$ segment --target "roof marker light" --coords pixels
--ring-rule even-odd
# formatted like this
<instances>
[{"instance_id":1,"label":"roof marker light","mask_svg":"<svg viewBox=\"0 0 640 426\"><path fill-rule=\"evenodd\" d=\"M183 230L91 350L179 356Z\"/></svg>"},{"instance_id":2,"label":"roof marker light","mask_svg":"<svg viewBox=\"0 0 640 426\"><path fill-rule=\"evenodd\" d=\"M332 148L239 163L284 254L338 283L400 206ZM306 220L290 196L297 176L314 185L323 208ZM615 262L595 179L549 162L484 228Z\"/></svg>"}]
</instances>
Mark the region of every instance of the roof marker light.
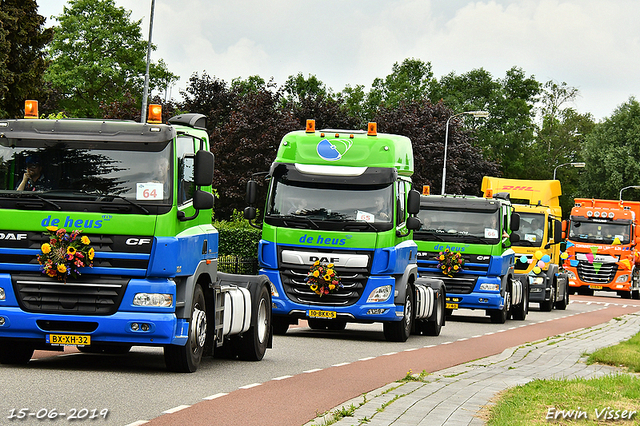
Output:
<instances>
[{"instance_id":1,"label":"roof marker light","mask_svg":"<svg viewBox=\"0 0 640 426\"><path fill-rule=\"evenodd\" d=\"M377 123L375 122L369 122L368 125L367 135L370 136L377 136Z\"/></svg>"},{"instance_id":2,"label":"roof marker light","mask_svg":"<svg viewBox=\"0 0 640 426\"><path fill-rule=\"evenodd\" d=\"M25 103L25 113L24 118L35 119L39 118L38 117L38 101L36 100L26 100Z\"/></svg>"},{"instance_id":3,"label":"roof marker light","mask_svg":"<svg viewBox=\"0 0 640 426\"><path fill-rule=\"evenodd\" d=\"M162 122L162 106L157 104L150 104L148 108L148 117L147 122L151 124L161 124Z\"/></svg>"},{"instance_id":4,"label":"roof marker light","mask_svg":"<svg viewBox=\"0 0 640 426\"><path fill-rule=\"evenodd\" d=\"M306 133L315 133L315 120L311 119L307 119L306 122Z\"/></svg>"}]
</instances>

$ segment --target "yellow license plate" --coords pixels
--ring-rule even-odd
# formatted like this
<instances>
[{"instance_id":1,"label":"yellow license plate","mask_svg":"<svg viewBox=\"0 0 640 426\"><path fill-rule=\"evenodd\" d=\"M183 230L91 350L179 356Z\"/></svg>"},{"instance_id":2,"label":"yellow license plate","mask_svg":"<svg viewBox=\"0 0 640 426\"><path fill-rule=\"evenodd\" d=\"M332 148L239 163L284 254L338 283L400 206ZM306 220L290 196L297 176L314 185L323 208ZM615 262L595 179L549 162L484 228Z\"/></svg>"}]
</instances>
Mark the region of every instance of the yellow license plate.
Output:
<instances>
[{"instance_id":1,"label":"yellow license plate","mask_svg":"<svg viewBox=\"0 0 640 426\"><path fill-rule=\"evenodd\" d=\"M312 310L308 310L308 316L311 318L336 318L336 312L334 311L313 310Z\"/></svg>"},{"instance_id":2,"label":"yellow license plate","mask_svg":"<svg viewBox=\"0 0 640 426\"><path fill-rule=\"evenodd\" d=\"M590 285L589 288L592 289L597 290L601 290L603 287L599 285Z\"/></svg>"},{"instance_id":3,"label":"yellow license plate","mask_svg":"<svg viewBox=\"0 0 640 426\"><path fill-rule=\"evenodd\" d=\"M51 334L46 336L46 342L53 345L71 345L75 346L80 345L91 345L91 340L90 336L86 335L73 335L55 334Z\"/></svg>"},{"instance_id":4,"label":"yellow license plate","mask_svg":"<svg viewBox=\"0 0 640 426\"><path fill-rule=\"evenodd\" d=\"M458 304L456 303L446 303L445 309L458 309Z\"/></svg>"}]
</instances>

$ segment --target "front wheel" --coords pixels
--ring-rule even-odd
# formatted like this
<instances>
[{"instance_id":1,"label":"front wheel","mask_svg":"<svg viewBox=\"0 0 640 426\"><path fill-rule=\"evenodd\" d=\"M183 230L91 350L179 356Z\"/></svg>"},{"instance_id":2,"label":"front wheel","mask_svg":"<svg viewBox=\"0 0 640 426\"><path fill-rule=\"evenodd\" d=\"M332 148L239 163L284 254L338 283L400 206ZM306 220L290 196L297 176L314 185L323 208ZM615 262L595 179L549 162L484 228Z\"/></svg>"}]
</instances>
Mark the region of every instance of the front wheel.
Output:
<instances>
[{"instance_id":1,"label":"front wheel","mask_svg":"<svg viewBox=\"0 0 640 426\"><path fill-rule=\"evenodd\" d=\"M278 316L274 316L271 320L272 322L274 335L285 335L290 325L290 322L287 317Z\"/></svg>"},{"instance_id":2,"label":"front wheel","mask_svg":"<svg viewBox=\"0 0 640 426\"><path fill-rule=\"evenodd\" d=\"M521 283L522 287L522 299L521 303L517 305L512 308L512 313L513 319L518 320L525 320L528 313L529 307L529 290L528 285L522 279Z\"/></svg>"},{"instance_id":3,"label":"front wheel","mask_svg":"<svg viewBox=\"0 0 640 426\"><path fill-rule=\"evenodd\" d=\"M30 360L34 351L34 346L27 343L5 341L0 343L0 363L5 364L15 364L13 365L27 364Z\"/></svg>"},{"instance_id":4,"label":"front wheel","mask_svg":"<svg viewBox=\"0 0 640 426\"><path fill-rule=\"evenodd\" d=\"M200 285L197 285L194 292L191 310L191 318L189 326L188 338L185 346L171 345L164 346L164 355L166 367L169 371L189 373L196 371L200 364L204 350L204 346L206 341L207 325L207 318L204 294Z\"/></svg>"},{"instance_id":5,"label":"front wheel","mask_svg":"<svg viewBox=\"0 0 640 426\"><path fill-rule=\"evenodd\" d=\"M552 309L554 305L555 301L555 288L553 285L550 290L550 293L549 300L547 301L540 302L540 310L546 312L550 312Z\"/></svg>"},{"instance_id":6,"label":"front wheel","mask_svg":"<svg viewBox=\"0 0 640 426\"><path fill-rule=\"evenodd\" d=\"M255 361L259 361L264 357L269 341L271 326L271 308L269 292L266 286L262 286L259 292L256 302L257 306L255 312L255 321L246 333L241 334L239 342L239 351L238 355L240 360Z\"/></svg>"},{"instance_id":7,"label":"front wheel","mask_svg":"<svg viewBox=\"0 0 640 426\"><path fill-rule=\"evenodd\" d=\"M405 342L410 335L413 327L414 319L413 305L414 301L414 291L409 285L406 290L404 309L404 314L401 321L385 322L383 325L383 329L386 340L396 342Z\"/></svg>"},{"instance_id":8,"label":"front wheel","mask_svg":"<svg viewBox=\"0 0 640 426\"><path fill-rule=\"evenodd\" d=\"M436 310L433 321L427 321L424 325L423 331L425 335L432 336L439 336L442 328L445 323L445 298L444 294L439 294L436 303L434 307Z\"/></svg>"},{"instance_id":9,"label":"front wheel","mask_svg":"<svg viewBox=\"0 0 640 426\"><path fill-rule=\"evenodd\" d=\"M505 323L509 315L510 307L510 303L511 297L509 292L505 292L503 309L499 310L493 310L489 312L492 323L503 324Z\"/></svg>"},{"instance_id":10,"label":"front wheel","mask_svg":"<svg viewBox=\"0 0 640 426\"><path fill-rule=\"evenodd\" d=\"M556 301L555 307L556 309L561 310L566 310L567 307L569 303L569 296L568 283L565 282L564 289L564 295L562 300L557 302Z\"/></svg>"}]
</instances>

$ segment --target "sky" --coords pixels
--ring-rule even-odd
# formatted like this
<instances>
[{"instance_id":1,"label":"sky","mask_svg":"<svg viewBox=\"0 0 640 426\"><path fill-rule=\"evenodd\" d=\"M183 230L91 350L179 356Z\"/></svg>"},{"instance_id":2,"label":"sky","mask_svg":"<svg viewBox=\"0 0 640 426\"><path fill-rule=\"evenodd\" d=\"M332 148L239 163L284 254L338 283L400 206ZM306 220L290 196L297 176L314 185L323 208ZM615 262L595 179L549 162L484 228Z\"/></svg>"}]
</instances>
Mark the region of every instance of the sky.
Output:
<instances>
[{"instance_id":1,"label":"sky","mask_svg":"<svg viewBox=\"0 0 640 426\"><path fill-rule=\"evenodd\" d=\"M581 113L591 113L597 121L608 117L632 96L640 98L640 9L637 0L496 0L488 1L438 0L156 0L152 39L157 48L151 55L152 62L163 58L171 72L181 77L168 95L178 100L192 73L207 74L230 83L235 78L243 79L256 75L281 85L293 74L314 75L336 93L348 86L364 85L367 91L375 78L384 78L392 72L393 65L411 57L430 63L436 79L452 72L459 75L482 67L495 78L503 78L514 65L541 83L551 80L579 89L579 96L571 106ZM152 0L115 0L116 5L131 11L131 20L142 20L142 35L148 39ZM39 13L47 18L46 26L56 25L53 16L60 15L68 0L37 0Z\"/></svg>"}]
</instances>

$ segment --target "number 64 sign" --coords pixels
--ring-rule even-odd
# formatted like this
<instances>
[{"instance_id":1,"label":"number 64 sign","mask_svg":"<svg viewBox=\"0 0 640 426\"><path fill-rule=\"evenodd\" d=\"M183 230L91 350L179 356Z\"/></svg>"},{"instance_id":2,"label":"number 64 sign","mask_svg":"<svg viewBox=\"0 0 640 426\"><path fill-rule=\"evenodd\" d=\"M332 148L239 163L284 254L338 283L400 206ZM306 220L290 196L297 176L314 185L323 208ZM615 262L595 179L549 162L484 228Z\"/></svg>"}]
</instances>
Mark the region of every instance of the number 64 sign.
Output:
<instances>
[{"instance_id":1,"label":"number 64 sign","mask_svg":"<svg viewBox=\"0 0 640 426\"><path fill-rule=\"evenodd\" d=\"M136 200L163 200L163 183L147 182L149 183L138 183L136 191Z\"/></svg>"}]
</instances>

